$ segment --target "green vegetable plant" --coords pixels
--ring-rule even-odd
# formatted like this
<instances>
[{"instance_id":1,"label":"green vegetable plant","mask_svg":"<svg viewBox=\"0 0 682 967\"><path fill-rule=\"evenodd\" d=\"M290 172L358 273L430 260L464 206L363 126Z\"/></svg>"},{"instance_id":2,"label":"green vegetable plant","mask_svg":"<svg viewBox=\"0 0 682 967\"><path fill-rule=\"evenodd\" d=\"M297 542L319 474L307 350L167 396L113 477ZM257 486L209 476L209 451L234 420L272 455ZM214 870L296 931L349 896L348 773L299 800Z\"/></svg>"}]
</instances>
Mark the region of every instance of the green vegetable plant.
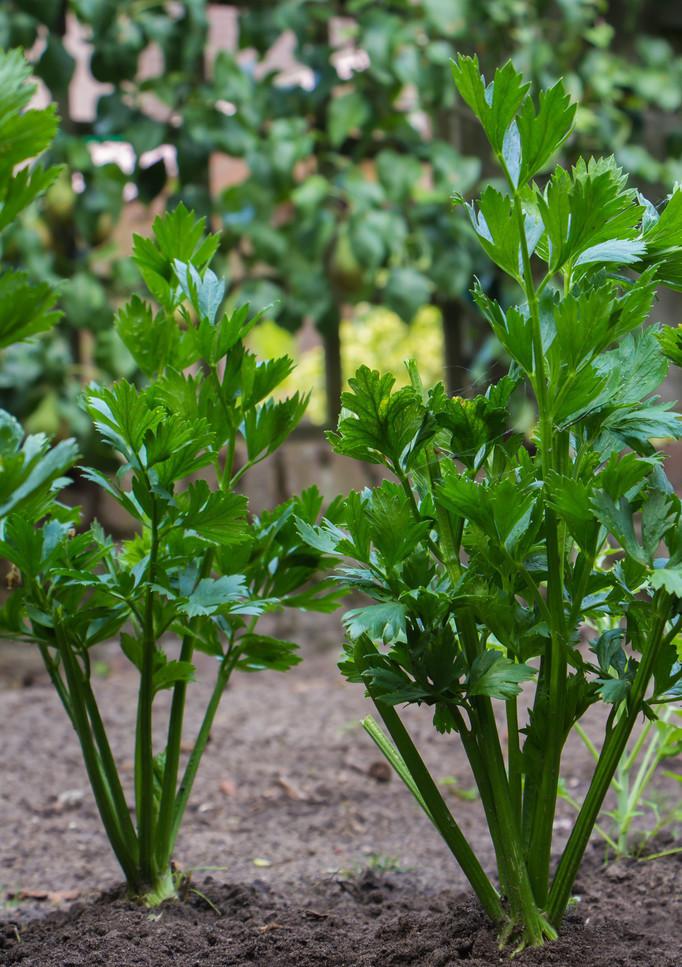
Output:
<instances>
[{"instance_id":1,"label":"green vegetable plant","mask_svg":"<svg viewBox=\"0 0 682 967\"><path fill-rule=\"evenodd\" d=\"M30 81L31 70L20 51L0 51L0 247L4 242L4 235L30 204L54 183L59 174L59 168L30 162L48 149L55 135L58 120L53 106L42 110L27 109L36 87ZM25 515L39 517L51 501L54 490L64 485L63 473L75 462L77 451L73 440L64 440L51 449L46 435L41 433L27 436L18 421L4 409L0 409L0 521L10 512L21 512ZM57 293L48 283L34 279L26 272L0 264L0 350L50 331L61 315L55 308Z\"/></svg>"},{"instance_id":2,"label":"green vegetable plant","mask_svg":"<svg viewBox=\"0 0 682 967\"><path fill-rule=\"evenodd\" d=\"M682 812L677 795L669 796L656 787L656 779L662 776L682 783L682 773L665 767L665 762L682 754L682 728L679 723L682 710L670 704L661 712L656 720L647 720L619 763L611 782L612 806L603 812L595 830L605 843L609 853L616 858L631 857L645 860L682 851L682 846L656 851L654 846L657 836L682 826ZM598 761L599 753L589 735L581 725L576 724L575 729L591 755ZM581 807L563 782L560 788L560 796L577 810Z\"/></svg>"},{"instance_id":3,"label":"green vegetable plant","mask_svg":"<svg viewBox=\"0 0 682 967\"><path fill-rule=\"evenodd\" d=\"M655 718L657 708L678 687L682 671L675 648L682 583L681 503L672 490L652 440L680 437L678 414L654 394L668 372L668 358L682 362L682 331L646 325L659 285L682 288L682 191L676 189L659 210L634 190L612 158L580 160L569 171L559 166L542 175L572 130L576 108L560 82L534 99L522 76L507 62L487 84L475 58L460 56L452 67L456 88L483 128L502 177L464 207L480 246L516 288L518 303L504 307L475 284L473 300L512 359L508 374L474 399L451 398L440 385L425 392L415 366L408 363L411 385L395 390L393 377L360 367L343 397L338 431L328 435L335 451L388 469L394 478L346 498L336 521L298 525L311 547L342 559L337 577L343 587L362 592L371 602L346 613L345 677L364 685L384 726L369 717L365 726L440 833L499 931L501 945L538 946L557 936L579 866L611 781L637 721ZM460 740L471 765L495 853L498 885L488 876L441 794L397 709L404 704L431 707L435 728ZM609 707L599 758L567 844L555 864L553 829L564 743L572 728L596 701ZM588 653L581 640L596 615L608 615L611 626ZM530 400L537 414L531 441L516 429L515 415ZM618 549L606 570L600 566L606 548ZM524 689L531 704L524 715L518 699Z\"/></svg>"},{"instance_id":4,"label":"green vegetable plant","mask_svg":"<svg viewBox=\"0 0 682 967\"><path fill-rule=\"evenodd\" d=\"M259 360L245 348L243 339L258 320L245 305L229 313L221 311L226 286L207 266L219 242L216 236L204 237L204 223L182 206L154 222L152 238L135 237L134 258L155 305L136 296L117 313L117 329L150 382L143 390L122 379L109 387L90 385L83 403L104 443L119 457L120 468L112 478L91 467L81 472L127 512L137 532L118 545L96 524L78 533L78 513L59 506L37 526L21 513L10 513L4 524L0 554L15 566L21 581L2 611L2 633L37 643L51 678L78 737L101 819L131 893L151 906L177 894L178 881L171 868L176 839L221 698L234 671L286 670L297 663L296 645L257 631L260 616L284 608L333 609L337 591L315 577L324 555L307 547L297 534L295 516L314 523L323 502L315 487L258 516L248 516L247 499L236 488L249 469L275 452L302 417L307 400L299 394L277 401L271 393L292 369L289 357ZM134 820L107 733L105 716L91 683L92 646L115 636L139 678L134 744ZM214 658L213 688L186 761L182 761L184 705L192 696L195 651ZM156 740L157 698L165 689L171 692L164 742Z\"/></svg>"}]
</instances>

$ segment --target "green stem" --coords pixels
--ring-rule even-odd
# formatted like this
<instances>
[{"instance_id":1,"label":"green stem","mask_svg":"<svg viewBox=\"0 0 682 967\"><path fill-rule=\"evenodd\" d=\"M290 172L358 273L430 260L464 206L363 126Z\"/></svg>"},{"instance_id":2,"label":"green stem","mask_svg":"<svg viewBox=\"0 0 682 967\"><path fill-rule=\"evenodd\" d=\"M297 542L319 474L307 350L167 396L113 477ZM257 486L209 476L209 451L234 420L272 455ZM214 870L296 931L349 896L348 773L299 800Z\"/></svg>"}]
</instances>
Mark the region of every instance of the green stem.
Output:
<instances>
[{"instance_id":1,"label":"green stem","mask_svg":"<svg viewBox=\"0 0 682 967\"><path fill-rule=\"evenodd\" d=\"M546 418L549 414L544 353L542 343L542 334L537 297L525 231L525 220L520 197L516 188L512 186L514 193L514 209L519 231L523 269L523 287L528 303L532 327L533 361L533 381L541 419Z\"/></svg>"},{"instance_id":2,"label":"green stem","mask_svg":"<svg viewBox=\"0 0 682 967\"><path fill-rule=\"evenodd\" d=\"M616 854L619 852L618 845L614 839L609 835L603 827L596 823L594 827L595 831ZM562 799L574 808L576 812L579 812L581 807L577 799L565 789L560 794Z\"/></svg>"},{"instance_id":3,"label":"green stem","mask_svg":"<svg viewBox=\"0 0 682 967\"><path fill-rule=\"evenodd\" d=\"M552 923L558 928L570 898L571 890L591 834L602 806L605 797L638 717L641 713L645 696L663 640L668 614L667 596L662 595L657 602L658 619L648 649L642 657L630 690L627 713L622 716L606 737L591 783L573 829L558 865L548 898L547 911Z\"/></svg>"},{"instance_id":4,"label":"green stem","mask_svg":"<svg viewBox=\"0 0 682 967\"><path fill-rule=\"evenodd\" d=\"M93 735L98 749L103 771L107 779L113 806L117 814L121 833L127 844L132 855L137 859L138 849L138 843L130 812L120 781L118 770L115 762L96 700L89 681L82 676L82 684L85 701L92 728Z\"/></svg>"},{"instance_id":5,"label":"green stem","mask_svg":"<svg viewBox=\"0 0 682 967\"><path fill-rule=\"evenodd\" d=\"M165 852L160 853L164 866L169 863L173 853L177 836L198 769L209 738L214 719L224 691L235 663L229 657L225 657L221 662L212 694L193 748L188 761L174 801L172 821L168 837L165 843Z\"/></svg>"},{"instance_id":6,"label":"green stem","mask_svg":"<svg viewBox=\"0 0 682 967\"><path fill-rule=\"evenodd\" d=\"M557 800L561 758L566 733L565 710L566 687L565 622L563 599L563 550L560 546L558 525L552 508L545 504L545 536L547 551L547 600L551 618L549 652L547 666L548 700L551 713L547 720L548 731L545 748L546 753L539 782L532 782L533 807L528 813L531 817L528 854L528 869L537 902L543 906L547 895L554 819ZM553 426L549 401L539 308L525 232L525 220L520 197L514 185L510 182L514 195L514 207L520 238L523 269L523 285L531 317L533 352L533 384L537 397L543 479L547 479L555 461Z\"/></svg>"},{"instance_id":7,"label":"green stem","mask_svg":"<svg viewBox=\"0 0 682 967\"><path fill-rule=\"evenodd\" d=\"M486 766L496 808L505 858L509 893L508 897L514 920L523 927L525 942L533 946L541 945L547 932L546 925L536 902L524 856L519 828L515 819L511 796L492 707L488 699L478 699L479 729L479 743Z\"/></svg>"},{"instance_id":8,"label":"green stem","mask_svg":"<svg viewBox=\"0 0 682 967\"><path fill-rule=\"evenodd\" d=\"M647 862L653 860L660 859L665 857L682 853L682 846L672 848L642 857L641 858L641 862Z\"/></svg>"},{"instance_id":9,"label":"green stem","mask_svg":"<svg viewBox=\"0 0 682 967\"><path fill-rule=\"evenodd\" d=\"M622 767L624 771L629 772L635 764L653 726L652 722L648 720L641 730L636 740L627 756L623 759Z\"/></svg>"},{"instance_id":10,"label":"green stem","mask_svg":"<svg viewBox=\"0 0 682 967\"><path fill-rule=\"evenodd\" d=\"M378 701L372 693L371 684L366 683L376 708L400 754L435 826L465 874L484 909L493 922L502 922L504 915L499 896L493 886L475 854L452 815L405 727L393 708Z\"/></svg>"},{"instance_id":11,"label":"green stem","mask_svg":"<svg viewBox=\"0 0 682 967\"><path fill-rule=\"evenodd\" d=\"M554 932L547 925L535 901L522 846L520 827L515 816L513 804L491 700L485 696L476 696L472 701L476 717L476 728L479 750L487 775L499 830L499 848L505 862L499 874L506 882L508 897L514 920L523 927L524 941L533 946L542 945L545 936L552 936ZM470 613L463 611L456 616L457 626L463 641L464 649L470 664L480 652L481 647L474 619Z\"/></svg>"},{"instance_id":12,"label":"green stem","mask_svg":"<svg viewBox=\"0 0 682 967\"><path fill-rule=\"evenodd\" d=\"M136 737L135 785L136 789L136 806L139 833L140 871L143 882L150 885L155 881L154 832L154 770L152 724L154 658L156 647L154 623L154 594L152 588L155 578L158 549L158 526L156 501L152 496L150 555L144 613L142 666L139 692Z\"/></svg>"},{"instance_id":13,"label":"green stem","mask_svg":"<svg viewBox=\"0 0 682 967\"><path fill-rule=\"evenodd\" d=\"M560 775L561 759L566 733L565 699L567 663L562 636L555 624L551 630L549 665L549 692L545 757L542 763L542 773L535 801L534 817L531 828L528 853L528 867L536 899L540 905L544 906L548 890L553 830ZM561 606L552 601L552 589L560 586L560 579L556 567L556 543L547 536L548 557L553 563L550 567L548 578L550 609L557 621L556 607ZM547 509L546 527L553 528L553 514Z\"/></svg>"},{"instance_id":14,"label":"green stem","mask_svg":"<svg viewBox=\"0 0 682 967\"><path fill-rule=\"evenodd\" d=\"M172 855L171 838L181 750L187 689L187 681L179 681L174 686L169 717L165 759L156 835L156 855L161 870ZM192 621L190 621L189 630L183 637L178 660L184 662L191 662L194 651L194 638L192 634ZM212 548L205 552L198 580L208 577L213 563L214 553Z\"/></svg>"},{"instance_id":15,"label":"green stem","mask_svg":"<svg viewBox=\"0 0 682 967\"><path fill-rule=\"evenodd\" d=\"M361 721L361 725L398 775L431 822L435 825L434 819L405 762L393 743L383 732L372 715L366 717Z\"/></svg>"},{"instance_id":16,"label":"green stem","mask_svg":"<svg viewBox=\"0 0 682 967\"><path fill-rule=\"evenodd\" d=\"M176 899L178 895L176 884L176 877L168 865L167 866L159 871L154 881L145 892L139 895L139 899L147 908L155 908L167 900Z\"/></svg>"},{"instance_id":17,"label":"green stem","mask_svg":"<svg viewBox=\"0 0 682 967\"><path fill-rule=\"evenodd\" d=\"M226 482L226 485L233 489L239 481L253 468L265 460L270 453L265 453L254 460L247 460L241 468L234 474L230 480Z\"/></svg>"},{"instance_id":18,"label":"green stem","mask_svg":"<svg viewBox=\"0 0 682 967\"><path fill-rule=\"evenodd\" d=\"M598 761L599 757L599 751L586 732L580 723L576 723L574 727L577 734L580 738L587 749L595 760Z\"/></svg>"},{"instance_id":19,"label":"green stem","mask_svg":"<svg viewBox=\"0 0 682 967\"><path fill-rule=\"evenodd\" d=\"M39 640L38 645L46 669L55 688L65 710L70 720L75 727L74 717L67 688L66 688L58 671L57 665L50 655L48 646L43 642Z\"/></svg>"},{"instance_id":20,"label":"green stem","mask_svg":"<svg viewBox=\"0 0 682 967\"><path fill-rule=\"evenodd\" d=\"M508 741L508 767L510 794L514 811L519 829L521 825L522 807L522 777L523 765L519 739L518 708L518 701L516 697L505 701L507 723Z\"/></svg>"},{"instance_id":21,"label":"green stem","mask_svg":"<svg viewBox=\"0 0 682 967\"><path fill-rule=\"evenodd\" d=\"M628 836L632 822L636 814L637 808L658 764L659 734L657 730L649 743L628 796L619 834L618 847L624 854L628 852ZM637 755L643 744L638 740L633 751L636 756L630 755L626 764L634 764ZM653 724L648 720L641 734L648 735Z\"/></svg>"},{"instance_id":22,"label":"green stem","mask_svg":"<svg viewBox=\"0 0 682 967\"><path fill-rule=\"evenodd\" d=\"M509 895L510 889L509 879L511 874L507 860L505 849L506 845L500 828L495 800L489 778L489 771L486 766L473 731L468 729L460 710L455 706L450 706L450 711L457 725L458 730L482 803L490 836L495 852L499 883L505 895Z\"/></svg>"},{"instance_id":23,"label":"green stem","mask_svg":"<svg viewBox=\"0 0 682 967\"><path fill-rule=\"evenodd\" d=\"M214 365L210 367L210 374L215 385L216 394L224 413L229 430L228 447L226 455L221 484L222 489L226 489L231 479L235 451L236 435L233 424L232 415L223 396L222 387L217 371L217 367Z\"/></svg>"},{"instance_id":24,"label":"green stem","mask_svg":"<svg viewBox=\"0 0 682 967\"><path fill-rule=\"evenodd\" d=\"M81 673L67 636L55 621L55 633L57 637L69 687L70 706L72 711L72 720L81 746L84 762L101 819L111 845L131 890L136 891L140 885L138 872L134 859L122 835L108 785L104 776L93 740L81 686Z\"/></svg>"}]
</instances>

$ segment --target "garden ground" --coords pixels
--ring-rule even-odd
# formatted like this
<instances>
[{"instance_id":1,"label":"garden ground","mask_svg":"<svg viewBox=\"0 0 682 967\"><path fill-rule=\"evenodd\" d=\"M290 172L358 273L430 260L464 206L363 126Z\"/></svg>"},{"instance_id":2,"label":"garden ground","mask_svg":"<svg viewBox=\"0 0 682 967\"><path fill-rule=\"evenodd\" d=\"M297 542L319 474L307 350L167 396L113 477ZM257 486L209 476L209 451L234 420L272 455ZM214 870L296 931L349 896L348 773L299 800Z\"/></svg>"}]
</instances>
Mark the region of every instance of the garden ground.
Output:
<instances>
[{"instance_id":1,"label":"garden ground","mask_svg":"<svg viewBox=\"0 0 682 967\"><path fill-rule=\"evenodd\" d=\"M42 967L147 967L254 964L265 967L433 965L467 964L476 967L504 962L459 870L405 789L389 772L357 722L369 710L360 687L345 684L334 666L338 628L313 616L284 633L304 641L305 662L285 676L274 673L236 677L219 712L178 847L178 864L194 871L186 901L150 913L126 901L120 893L120 875L99 824L73 732L33 651L0 644L0 723L4 749L0 804L0 963ZM593 845L574 890L580 899L569 914L560 942L519 956L516 964L567 967L681 967L682 953L679 926L682 909L682 854L644 863L604 863L604 849ZM493 859L476 800L467 795L471 783L457 737L435 737L426 710L412 719L416 737L437 777L450 778L443 788L460 823L485 862ZM97 686L116 751L132 780L132 736L136 674L117 650L103 649ZM570 747L563 775L577 797L585 791L591 760L579 745ZM212 665L201 663L193 690L205 697ZM564 806L557 820L557 834L563 838L570 827L571 810ZM196 705L189 701L188 725L197 728Z\"/></svg>"}]
</instances>

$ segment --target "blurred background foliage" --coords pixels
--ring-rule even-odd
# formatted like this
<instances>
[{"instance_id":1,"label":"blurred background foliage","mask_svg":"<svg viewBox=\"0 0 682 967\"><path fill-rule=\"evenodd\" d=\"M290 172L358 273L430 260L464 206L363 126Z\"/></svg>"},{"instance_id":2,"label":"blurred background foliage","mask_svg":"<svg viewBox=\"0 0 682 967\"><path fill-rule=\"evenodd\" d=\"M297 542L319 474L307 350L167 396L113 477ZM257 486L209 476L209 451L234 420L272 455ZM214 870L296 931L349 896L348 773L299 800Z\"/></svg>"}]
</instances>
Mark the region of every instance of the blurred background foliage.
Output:
<instances>
[{"instance_id":1,"label":"blurred background foliage","mask_svg":"<svg viewBox=\"0 0 682 967\"><path fill-rule=\"evenodd\" d=\"M495 347L483 340L469 314L468 290L474 272L490 290L500 282L477 262L465 222L448 209L451 192L471 193L485 172L485 150L455 101L448 60L456 51L477 52L487 72L509 56L539 86L563 77L581 105L566 160L580 153L613 152L643 187L659 198L682 174L682 64L674 40L682 34L682 13L674 0L386 0L261 0L227 5L195 0L5 0L0 9L0 41L4 47L23 46L44 86L43 99L57 101L63 124L48 160L67 165L62 177L4 238L4 258L59 286L64 321L52 336L5 351L0 362L0 402L22 418L30 430L79 434L84 448L94 445L77 402L83 382L135 372L131 359L112 328L113 313L136 280L127 257L132 230L145 231L154 213L180 200L210 217L223 240L213 268L230 279L229 299L273 306L267 326L255 336L268 354L275 339L301 358L297 382L315 388L311 418L333 422L343 379L359 362L399 368L403 358L416 354L429 381L445 375L451 391L460 391L495 359Z\"/></svg>"}]
</instances>

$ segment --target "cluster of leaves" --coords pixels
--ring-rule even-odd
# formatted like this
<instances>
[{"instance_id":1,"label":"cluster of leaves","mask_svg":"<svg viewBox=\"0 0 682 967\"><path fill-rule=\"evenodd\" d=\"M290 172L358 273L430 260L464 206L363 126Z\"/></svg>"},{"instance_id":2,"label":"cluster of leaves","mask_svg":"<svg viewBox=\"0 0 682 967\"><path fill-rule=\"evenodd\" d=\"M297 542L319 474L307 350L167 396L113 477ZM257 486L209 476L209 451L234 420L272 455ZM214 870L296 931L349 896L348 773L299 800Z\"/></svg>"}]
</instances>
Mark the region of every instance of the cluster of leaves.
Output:
<instances>
[{"instance_id":1,"label":"cluster of leaves","mask_svg":"<svg viewBox=\"0 0 682 967\"><path fill-rule=\"evenodd\" d=\"M0 33L7 43L31 47L47 28L45 44L36 44L36 69L57 100L65 122L54 156L79 174L84 191L75 193L67 176L52 190L41 221L15 231L12 242L16 259L70 280L63 301L70 337L26 348L7 358L0 381L37 427L56 430L73 425L84 438L88 428L78 413L73 382L81 365L115 375L130 375L131 362L110 330L112 299L131 284L126 262L112 258L110 233L122 210L124 187L131 183L144 203L166 194L204 212L215 211L223 222L223 244L235 285L256 309L275 302L274 315L291 330L310 317L326 335L331 414L336 415L341 380L336 332L344 306L367 300L388 306L408 322L425 302L440 306L449 335L446 344L448 378L455 387L474 356L477 339L467 336L462 304L473 266L488 289L493 277L467 239L466 225L448 218L446 201L451 191L470 191L480 174L475 133L457 111L448 78L448 60L463 43L485 52L488 67L512 49L515 61L535 82L550 85L563 73L573 94L583 99L571 153L616 145L622 165L650 179L673 183L677 170L657 164L647 146L647 111L673 112L678 107L680 64L667 41L647 33L651 18L636 10L619 28L618 53L613 48L614 31L598 2L529 5L513 0L399 0L380 6L365 0L341 4L318 1L235 4L236 47L207 56L211 17L216 18L212 37L229 29L220 7L200 0L175 4L77 0L9 1L0 13ZM85 32L93 47L89 64L93 79L108 86L98 98L93 121L71 118L68 105L77 67L65 37L67 16ZM216 153L245 162L245 182L216 193L209 184L210 159ZM131 173L115 160L96 165L89 146L100 141L125 143L132 148ZM282 71L270 51L285 36L291 44L290 64ZM162 144L176 152L177 176L158 149ZM673 133L668 149L680 153ZM95 331L94 346L81 332Z\"/></svg>"},{"instance_id":2,"label":"cluster of leaves","mask_svg":"<svg viewBox=\"0 0 682 967\"><path fill-rule=\"evenodd\" d=\"M30 68L18 51L0 53L0 245L4 234L26 208L54 182L59 173L58 168L28 163L50 147L58 124L54 108L26 110L36 88L30 82ZM73 440L64 440L51 450L45 434L34 434L27 437L17 420L4 410L0 410L0 521L10 512L39 515L49 502L52 492L64 485L63 474L76 459L77 452ZM57 294L48 283L32 281L27 272L3 266L0 270L0 349L5 349L21 341L50 330L61 315L55 308Z\"/></svg>"},{"instance_id":3,"label":"cluster of leaves","mask_svg":"<svg viewBox=\"0 0 682 967\"><path fill-rule=\"evenodd\" d=\"M136 528L135 536L118 546L96 524L77 534L78 512L56 504L38 525L17 504L6 518L0 552L17 570L21 581L2 613L2 633L36 642L78 736L103 823L132 891L154 902L174 892L169 870L175 839L221 695L233 671L286 670L298 661L295 644L256 631L261 615L288 607L325 610L335 607L337 592L316 578L324 556L303 544L293 519L315 523L323 501L315 487L260 516L248 517L246 498L235 487L250 468L274 452L301 419L307 400L298 394L276 401L271 393L292 369L289 357L259 360L244 347L244 337L259 320L245 307L223 312L224 285L207 266L219 242L216 236L204 238L204 223L181 206L154 222L154 238L135 237L134 260L155 302L155 307L136 296L117 314L118 333L151 383L144 390L123 379L108 387L92 384L85 394L85 407L103 443L120 459L114 478L88 467L82 474L107 493L127 512ZM124 653L141 674L135 745L135 829L90 683L90 648L118 634ZM213 693L180 782L179 771L186 690L194 676L193 652L210 654L217 662ZM173 691L166 746L155 754L152 743L153 699L163 688Z\"/></svg>"},{"instance_id":4,"label":"cluster of leaves","mask_svg":"<svg viewBox=\"0 0 682 967\"><path fill-rule=\"evenodd\" d=\"M410 386L395 390L393 378L361 367L344 395L338 431L328 436L336 452L385 467L396 479L348 497L336 521L298 527L312 547L342 560L339 583L369 596L371 603L347 613L344 675L365 685L392 737L378 741L455 853L489 913L534 945L555 934L569 898L575 874L615 768L639 714L654 718L656 705L680 696L682 671L675 644L682 573L682 511L652 440L682 436L680 416L654 394L668 372L667 354L680 359L680 329L663 332L646 324L660 283L678 289L682 258L682 192L676 189L660 212L631 187L613 158L580 160L569 170L557 166L543 186L534 180L570 134L576 111L560 82L533 100L522 76L508 63L487 83L475 58L459 57L451 69L460 95L478 119L504 176L505 188L489 186L466 208L477 239L488 257L514 282L520 301L506 309L476 285L474 300L511 357L509 374L472 400L449 397L440 385L426 393L412 364ZM495 848L506 914L437 791L394 709L405 703L431 706L437 730L457 733L468 755ZM600 700L611 705L604 741L589 791L551 885L552 829L564 741L590 705ZM515 405L526 396L537 410L532 448L515 428ZM506 704L508 744L506 766L491 701ZM534 696L527 721L520 724L517 698L524 682L531 682ZM587 655L580 642L607 615L609 624ZM614 545L620 552L613 566L603 568L602 557Z\"/></svg>"}]
</instances>

